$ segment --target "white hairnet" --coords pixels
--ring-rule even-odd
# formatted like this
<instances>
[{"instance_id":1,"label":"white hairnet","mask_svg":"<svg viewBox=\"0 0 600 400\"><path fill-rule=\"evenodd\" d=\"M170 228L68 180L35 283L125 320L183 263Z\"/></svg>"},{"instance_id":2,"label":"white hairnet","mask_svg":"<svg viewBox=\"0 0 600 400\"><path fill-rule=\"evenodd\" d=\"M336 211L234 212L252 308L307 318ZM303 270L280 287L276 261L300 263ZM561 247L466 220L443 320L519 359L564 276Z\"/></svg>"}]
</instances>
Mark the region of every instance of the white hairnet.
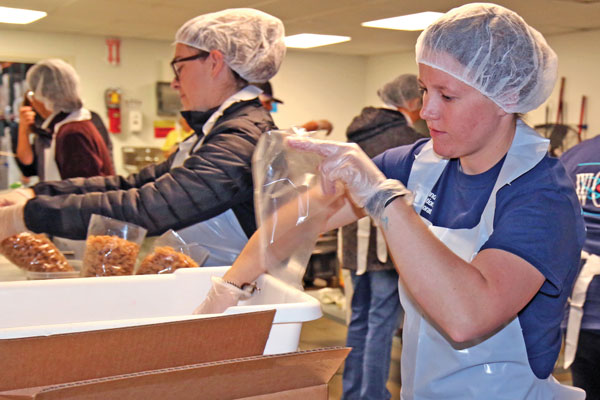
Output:
<instances>
[{"instance_id":1,"label":"white hairnet","mask_svg":"<svg viewBox=\"0 0 600 400\"><path fill-rule=\"evenodd\" d=\"M59 59L46 59L37 63L28 70L26 77L26 82L29 89L33 91L37 100L42 101L46 108L50 111L59 112L57 111L71 112L82 107L82 103L79 92L79 78L73 67L67 63Z\"/></svg>"},{"instance_id":2,"label":"white hairnet","mask_svg":"<svg viewBox=\"0 0 600 400\"><path fill-rule=\"evenodd\" d=\"M531 27L516 13L498 5L486 3L472 3L450 10L422 32L416 43L416 61L443 71L473 87L489 98L508 113L525 113L538 107L549 97L556 81L558 60L554 51L550 48L541 34Z\"/></svg>"},{"instance_id":3,"label":"white hairnet","mask_svg":"<svg viewBox=\"0 0 600 400\"><path fill-rule=\"evenodd\" d=\"M416 98L421 98L421 94L417 78L417 76L413 74L404 74L397 77L392 81L387 83L376 92L380 98L385 104L396 107L401 107L411 111L408 102Z\"/></svg>"},{"instance_id":4,"label":"white hairnet","mask_svg":"<svg viewBox=\"0 0 600 400\"><path fill-rule=\"evenodd\" d=\"M184 44L204 51L219 50L224 56L226 64L248 82L265 82L275 75L280 66L286 51L284 40L284 25L278 18L254 9L241 8L239 9L230 9L208 14L201 15L186 22L176 33L175 42Z\"/></svg>"}]
</instances>

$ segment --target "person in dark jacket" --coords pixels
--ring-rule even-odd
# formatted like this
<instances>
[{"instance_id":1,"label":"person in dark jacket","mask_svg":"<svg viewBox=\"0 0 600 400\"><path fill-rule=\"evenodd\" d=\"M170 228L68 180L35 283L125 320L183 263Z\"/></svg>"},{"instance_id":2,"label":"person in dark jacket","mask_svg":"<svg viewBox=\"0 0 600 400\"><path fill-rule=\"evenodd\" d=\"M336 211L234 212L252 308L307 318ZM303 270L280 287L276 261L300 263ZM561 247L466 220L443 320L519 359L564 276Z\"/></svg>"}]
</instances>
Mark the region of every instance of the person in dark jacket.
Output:
<instances>
[{"instance_id":1,"label":"person in dark jacket","mask_svg":"<svg viewBox=\"0 0 600 400\"><path fill-rule=\"evenodd\" d=\"M383 86L382 88L378 90L378 94L382 101L391 109L401 112L405 118L408 125L422 136L429 137L429 131L426 121L420 117L420 113L423 103L421 94L421 90L419 86L417 76L413 74L404 74L397 77Z\"/></svg>"},{"instance_id":2,"label":"person in dark jacket","mask_svg":"<svg viewBox=\"0 0 600 400\"><path fill-rule=\"evenodd\" d=\"M158 235L170 229L177 230L186 241L199 242L212 252L206 265L228 265L232 262L256 228L254 213L251 157L260 134L276 128L271 117L258 100L260 90L247 82L266 81L276 74L285 54L284 27L280 20L268 14L252 9L230 9L199 16L185 23L177 32L174 59L170 62L175 75L171 85L179 92L184 110L182 114L195 133L180 144L179 149L164 162L147 166L138 173L129 176L98 177L39 183L31 189L12 192L0 199L0 203L11 205L0 208L3 218L0 223L0 240L25 229L73 239L84 239L91 214L98 214L137 224L147 229L149 235Z\"/></svg>"},{"instance_id":3,"label":"person in dark jacket","mask_svg":"<svg viewBox=\"0 0 600 400\"><path fill-rule=\"evenodd\" d=\"M392 397L386 387L389 371L392 342L401 310L397 287L398 277L392 260L388 257L384 237L369 217L365 217L356 222L342 228L342 267L350 270L353 289L351 308L352 313L347 336L347 346L353 348L345 362L343 377L343 399L388 399ZM371 159L389 148L413 143L424 136L412 129L407 114L418 114L422 103L416 75L405 74L399 76L378 90L378 95L389 108L365 107L360 115L354 118L347 130L347 141L357 143Z\"/></svg>"}]
</instances>

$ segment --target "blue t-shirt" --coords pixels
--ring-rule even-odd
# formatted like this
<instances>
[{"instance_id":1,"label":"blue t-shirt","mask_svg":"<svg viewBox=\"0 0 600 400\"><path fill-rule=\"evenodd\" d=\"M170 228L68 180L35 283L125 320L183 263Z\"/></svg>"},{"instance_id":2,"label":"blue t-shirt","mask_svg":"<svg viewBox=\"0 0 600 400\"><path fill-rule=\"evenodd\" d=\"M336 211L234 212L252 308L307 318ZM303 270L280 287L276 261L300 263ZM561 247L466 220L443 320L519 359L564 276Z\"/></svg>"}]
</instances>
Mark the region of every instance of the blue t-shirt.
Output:
<instances>
[{"instance_id":1,"label":"blue t-shirt","mask_svg":"<svg viewBox=\"0 0 600 400\"><path fill-rule=\"evenodd\" d=\"M537 378L546 378L552 371L560 350L562 340L560 326L567 300L578 272L580 253L585 238L585 231L579 205L571 183L561 163L555 158L546 156L535 167L498 191L493 226L494 231L480 250L491 248L500 249L514 254L528 261L544 275L546 280L541 289L518 316L522 329L530 365ZM479 175L468 175L463 173L458 159L451 159L429 195L428 208L421 211L421 216L429 220L436 226L454 229L466 229L475 227L479 222L503 163L504 159L491 169ZM412 145L399 147L385 152L373 160L388 178L397 179L406 184L416 155L429 139L424 139Z\"/></svg>"},{"instance_id":2,"label":"blue t-shirt","mask_svg":"<svg viewBox=\"0 0 600 400\"><path fill-rule=\"evenodd\" d=\"M600 135L576 145L561 156L562 161L568 174L573 180L578 198L582 207L587 233L584 250L592 254L600 255ZM596 276L589 285L584 306L584 313L581 328L588 330L600 330L600 276Z\"/></svg>"}]
</instances>

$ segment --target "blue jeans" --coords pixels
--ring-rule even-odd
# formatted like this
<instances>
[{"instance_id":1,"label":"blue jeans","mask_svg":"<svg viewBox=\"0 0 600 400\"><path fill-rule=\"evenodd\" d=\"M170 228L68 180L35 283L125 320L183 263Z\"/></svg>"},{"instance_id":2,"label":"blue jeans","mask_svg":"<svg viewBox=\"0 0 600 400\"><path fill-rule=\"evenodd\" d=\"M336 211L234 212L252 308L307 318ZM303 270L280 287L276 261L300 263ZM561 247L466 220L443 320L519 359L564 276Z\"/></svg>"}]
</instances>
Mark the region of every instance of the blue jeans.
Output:
<instances>
[{"instance_id":1,"label":"blue jeans","mask_svg":"<svg viewBox=\"0 0 600 400\"><path fill-rule=\"evenodd\" d=\"M398 289L398 275L393 269L384 271L371 271L359 276L352 271L352 281L354 288L354 292L352 300L352 315L347 334L347 346L353 348L345 362L343 376L343 400L365 399L372 400L388 400L391 396L386 386L389 374L392 341L394 333L397 327L400 308Z\"/></svg>"}]
</instances>

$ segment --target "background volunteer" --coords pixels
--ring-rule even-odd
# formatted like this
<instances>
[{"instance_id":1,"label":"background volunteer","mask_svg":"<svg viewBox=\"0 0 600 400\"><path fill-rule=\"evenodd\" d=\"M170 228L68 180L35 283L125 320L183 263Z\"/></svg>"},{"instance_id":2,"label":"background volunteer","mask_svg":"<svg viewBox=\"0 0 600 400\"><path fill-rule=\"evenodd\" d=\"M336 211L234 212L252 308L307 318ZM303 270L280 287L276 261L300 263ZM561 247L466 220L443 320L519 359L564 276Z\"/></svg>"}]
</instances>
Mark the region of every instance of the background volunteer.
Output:
<instances>
[{"instance_id":1,"label":"background volunteer","mask_svg":"<svg viewBox=\"0 0 600 400\"><path fill-rule=\"evenodd\" d=\"M79 78L73 67L59 59L47 59L37 63L28 70L26 77L26 84L31 90L27 96L31 106L21 105L19 116L19 132L16 150L17 158L27 176L37 175L40 180L57 180L76 177L106 176L114 174L110 150L92 120L92 113L84 107L79 92ZM33 147L28 136L35 125L36 112L45 120L37 130Z\"/></svg>"}]
</instances>

